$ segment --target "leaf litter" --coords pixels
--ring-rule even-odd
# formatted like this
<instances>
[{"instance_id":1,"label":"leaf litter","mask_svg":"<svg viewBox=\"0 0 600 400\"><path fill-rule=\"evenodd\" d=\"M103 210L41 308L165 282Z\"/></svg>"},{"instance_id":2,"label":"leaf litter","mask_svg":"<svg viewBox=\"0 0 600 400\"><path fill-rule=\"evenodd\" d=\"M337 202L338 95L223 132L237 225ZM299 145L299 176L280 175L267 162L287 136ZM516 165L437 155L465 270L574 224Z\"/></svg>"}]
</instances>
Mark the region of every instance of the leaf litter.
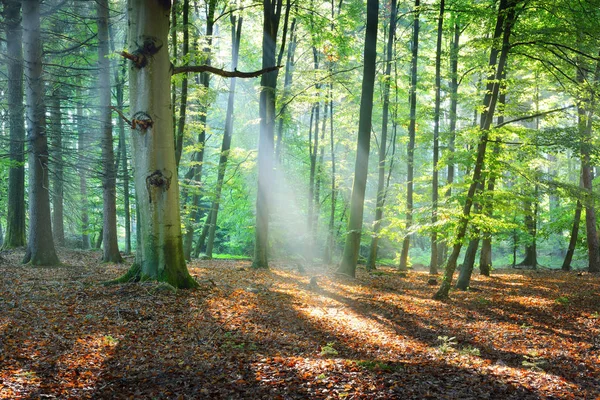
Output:
<instances>
[{"instance_id":1,"label":"leaf litter","mask_svg":"<svg viewBox=\"0 0 600 400\"><path fill-rule=\"evenodd\" d=\"M270 270L253 270L247 261L206 260L190 262L189 269L201 287L194 291L173 291L158 283L128 284L104 287L101 283L125 273L127 265L100 264L98 252L61 250L62 266L46 267L21 266L22 251L3 252L0 261L0 398L21 399L31 398L276 399L571 399L600 397L600 283L597 276L572 272L498 270L491 278L475 275L471 284L478 290L451 292L451 300L442 303L430 299L437 288L428 284L429 274L413 271L403 275L390 268L381 268L373 275L359 267L356 280L336 275L332 266L306 265L300 270L284 262L273 262Z\"/></svg>"}]
</instances>

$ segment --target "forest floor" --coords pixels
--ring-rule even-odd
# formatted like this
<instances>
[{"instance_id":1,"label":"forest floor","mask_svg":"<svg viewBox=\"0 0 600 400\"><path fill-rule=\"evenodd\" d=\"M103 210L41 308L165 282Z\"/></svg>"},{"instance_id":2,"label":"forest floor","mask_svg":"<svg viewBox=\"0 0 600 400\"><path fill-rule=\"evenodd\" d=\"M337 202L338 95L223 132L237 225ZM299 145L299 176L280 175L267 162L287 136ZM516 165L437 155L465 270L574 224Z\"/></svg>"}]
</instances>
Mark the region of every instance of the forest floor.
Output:
<instances>
[{"instance_id":1,"label":"forest floor","mask_svg":"<svg viewBox=\"0 0 600 400\"><path fill-rule=\"evenodd\" d=\"M45 268L20 265L22 251L0 253L0 398L38 398L258 399L600 399L600 277L578 272L497 270L491 278L474 275L472 292L451 291L451 301L441 302L430 299L438 286L428 285L428 273L413 271L403 274L386 267L371 275L359 268L356 280L334 275L333 268L306 265L302 274L291 264L273 262L271 270L255 272L246 261L194 261L189 265L192 274L201 284L200 290L175 292L155 283L102 286L101 282L120 276L129 266L99 263L99 253L61 250L62 266ZM316 285L309 282L316 275Z\"/></svg>"}]
</instances>

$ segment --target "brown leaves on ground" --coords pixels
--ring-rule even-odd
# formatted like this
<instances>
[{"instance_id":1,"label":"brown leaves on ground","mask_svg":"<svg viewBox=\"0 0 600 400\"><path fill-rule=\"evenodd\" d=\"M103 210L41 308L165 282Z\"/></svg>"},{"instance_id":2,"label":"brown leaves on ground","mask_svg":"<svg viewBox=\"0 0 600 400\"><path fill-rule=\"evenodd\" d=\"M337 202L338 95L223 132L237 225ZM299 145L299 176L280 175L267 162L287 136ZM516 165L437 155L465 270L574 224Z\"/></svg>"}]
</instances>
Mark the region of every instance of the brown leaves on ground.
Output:
<instances>
[{"instance_id":1,"label":"brown leaves on ground","mask_svg":"<svg viewBox=\"0 0 600 400\"><path fill-rule=\"evenodd\" d=\"M444 303L430 300L437 286L428 285L429 275L418 272L402 274L385 268L371 275L360 269L356 281L334 275L331 268L304 265L304 275L286 263L274 263L269 271L253 271L247 261L204 261L191 263L190 271L201 284L201 290L175 292L155 283L103 287L100 282L120 276L128 267L98 263L99 253L62 251L63 266L44 268L19 265L22 253L4 253L0 265L0 398L51 398L302 399L309 398L336 399L478 399L599 398L600 389L600 284L598 276L558 272L497 271L492 278L476 276L473 283L477 291L451 293L452 300Z\"/></svg>"}]
</instances>

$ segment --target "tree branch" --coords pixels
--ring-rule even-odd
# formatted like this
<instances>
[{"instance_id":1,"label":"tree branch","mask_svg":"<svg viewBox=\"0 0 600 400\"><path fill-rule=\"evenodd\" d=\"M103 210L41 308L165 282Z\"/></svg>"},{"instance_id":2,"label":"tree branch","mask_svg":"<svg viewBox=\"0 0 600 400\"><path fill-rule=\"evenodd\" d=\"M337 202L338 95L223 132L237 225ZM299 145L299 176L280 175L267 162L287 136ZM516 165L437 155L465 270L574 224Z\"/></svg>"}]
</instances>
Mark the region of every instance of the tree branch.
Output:
<instances>
[{"instance_id":1,"label":"tree branch","mask_svg":"<svg viewBox=\"0 0 600 400\"><path fill-rule=\"evenodd\" d=\"M502 127L509 124L524 120L531 119L547 115L552 113L564 111L568 109L573 108L576 106L574 105L570 105L565 107L550 110L531 115L521 117L510 120L497 125L493 128L496 129Z\"/></svg>"},{"instance_id":2,"label":"tree branch","mask_svg":"<svg viewBox=\"0 0 600 400\"><path fill-rule=\"evenodd\" d=\"M281 66L277 66L265 68L257 71L249 72L243 72L236 69L233 71L228 71L208 65L199 65L195 66L186 66L174 67L172 73L173 75L183 73L202 73L206 72L228 78L251 78L260 76L266 73L273 72L283 67Z\"/></svg>"}]
</instances>

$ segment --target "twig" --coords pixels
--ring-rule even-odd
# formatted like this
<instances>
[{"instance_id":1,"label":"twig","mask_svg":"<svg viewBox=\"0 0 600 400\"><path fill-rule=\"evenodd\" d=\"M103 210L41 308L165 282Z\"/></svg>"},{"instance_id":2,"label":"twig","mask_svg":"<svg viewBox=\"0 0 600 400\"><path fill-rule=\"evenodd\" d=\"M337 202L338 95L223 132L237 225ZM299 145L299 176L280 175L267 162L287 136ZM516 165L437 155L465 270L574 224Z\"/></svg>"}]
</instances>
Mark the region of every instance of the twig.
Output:
<instances>
[{"instance_id":1,"label":"twig","mask_svg":"<svg viewBox=\"0 0 600 400\"><path fill-rule=\"evenodd\" d=\"M231 78L251 78L260 76L266 73L273 72L283 67L281 66L276 66L264 68L260 70L251 72L243 72L236 69L233 71L228 71L208 65L200 65L196 66L186 66L174 67L172 73L173 75L183 73L187 73L191 72L196 73L202 73L207 72L224 77Z\"/></svg>"}]
</instances>

